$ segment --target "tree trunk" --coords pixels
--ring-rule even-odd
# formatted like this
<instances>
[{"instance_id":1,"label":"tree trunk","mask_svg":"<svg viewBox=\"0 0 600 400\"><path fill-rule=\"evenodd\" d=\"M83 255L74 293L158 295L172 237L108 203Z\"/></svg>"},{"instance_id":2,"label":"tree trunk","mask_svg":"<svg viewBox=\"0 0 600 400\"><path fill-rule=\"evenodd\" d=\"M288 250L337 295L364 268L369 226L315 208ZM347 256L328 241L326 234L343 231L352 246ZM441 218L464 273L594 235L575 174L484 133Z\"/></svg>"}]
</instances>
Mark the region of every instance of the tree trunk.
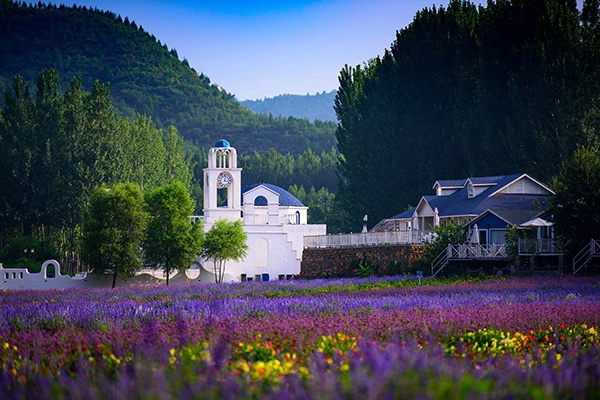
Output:
<instances>
[{"instance_id":1,"label":"tree trunk","mask_svg":"<svg viewBox=\"0 0 600 400\"><path fill-rule=\"evenodd\" d=\"M113 274L112 288L114 289L116 285L117 274L115 271Z\"/></svg>"}]
</instances>

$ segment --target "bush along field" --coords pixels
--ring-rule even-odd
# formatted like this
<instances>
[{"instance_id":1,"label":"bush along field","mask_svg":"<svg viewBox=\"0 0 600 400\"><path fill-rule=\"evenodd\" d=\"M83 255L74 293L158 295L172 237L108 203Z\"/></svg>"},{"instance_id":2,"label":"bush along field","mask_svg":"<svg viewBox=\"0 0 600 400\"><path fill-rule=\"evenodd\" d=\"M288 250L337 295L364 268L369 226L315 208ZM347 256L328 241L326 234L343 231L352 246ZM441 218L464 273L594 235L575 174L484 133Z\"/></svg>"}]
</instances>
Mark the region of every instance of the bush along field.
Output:
<instances>
[{"instance_id":1,"label":"bush along field","mask_svg":"<svg viewBox=\"0 0 600 400\"><path fill-rule=\"evenodd\" d=\"M85 290L0 292L0 399L116 399L271 399L506 398L561 399L600 399L600 277L554 277L483 279L414 280L399 278L378 278L224 284L220 285L123 288L111 290Z\"/></svg>"}]
</instances>

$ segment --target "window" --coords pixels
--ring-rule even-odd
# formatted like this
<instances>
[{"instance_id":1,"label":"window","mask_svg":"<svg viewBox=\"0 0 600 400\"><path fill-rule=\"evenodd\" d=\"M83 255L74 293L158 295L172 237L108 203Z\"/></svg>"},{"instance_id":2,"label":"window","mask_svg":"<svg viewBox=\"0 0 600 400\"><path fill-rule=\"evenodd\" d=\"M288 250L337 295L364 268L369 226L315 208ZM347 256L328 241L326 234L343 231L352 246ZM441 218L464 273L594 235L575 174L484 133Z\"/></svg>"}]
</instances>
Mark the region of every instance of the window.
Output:
<instances>
[{"instance_id":1,"label":"window","mask_svg":"<svg viewBox=\"0 0 600 400\"><path fill-rule=\"evenodd\" d=\"M488 244L488 240L487 242L488 236L488 231L483 229L481 230L479 230L479 244L483 246L487 246Z\"/></svg>"},{"instance_id":2,"label":"window","mask_svg":"<svg viewBox=\"0 0 600 400\"><path fill-rule=\"evenodd\" d=\"M505 235L507 231L504 229L493 229L495 230L490 230L490 243L493 244L504 244L505 242Z\"/></svg>"},{"instance_id":3,"label":"window","mask_svg":"<svg viewBox=\"0 0 600 400\"><path fill-rule=\"evenodd\" d=\"M268 202L266 198L263 196L259 196L255 198L254 203L255 206L268 206Z\"/></svg>"}]
</instances>

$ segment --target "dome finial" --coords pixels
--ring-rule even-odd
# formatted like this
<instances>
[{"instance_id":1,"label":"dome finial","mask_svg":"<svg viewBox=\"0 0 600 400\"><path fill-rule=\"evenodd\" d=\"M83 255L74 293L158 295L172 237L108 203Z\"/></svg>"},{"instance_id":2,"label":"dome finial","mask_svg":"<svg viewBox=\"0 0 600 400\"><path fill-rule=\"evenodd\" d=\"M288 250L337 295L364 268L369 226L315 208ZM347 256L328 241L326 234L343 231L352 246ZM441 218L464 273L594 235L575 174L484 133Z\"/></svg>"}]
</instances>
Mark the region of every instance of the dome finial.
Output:
<instances>
[{"instance_id":1,"label":"dome finial","mask_svg":"<svg viewBox=\"0 0 600 400\"><path fill-rule=\"evenodd\" d=\"M221 139L217 141L214 147L219 148L228 148L230 147L230 143L226 140L225 139Z\"/></svg>"}]
</instances>

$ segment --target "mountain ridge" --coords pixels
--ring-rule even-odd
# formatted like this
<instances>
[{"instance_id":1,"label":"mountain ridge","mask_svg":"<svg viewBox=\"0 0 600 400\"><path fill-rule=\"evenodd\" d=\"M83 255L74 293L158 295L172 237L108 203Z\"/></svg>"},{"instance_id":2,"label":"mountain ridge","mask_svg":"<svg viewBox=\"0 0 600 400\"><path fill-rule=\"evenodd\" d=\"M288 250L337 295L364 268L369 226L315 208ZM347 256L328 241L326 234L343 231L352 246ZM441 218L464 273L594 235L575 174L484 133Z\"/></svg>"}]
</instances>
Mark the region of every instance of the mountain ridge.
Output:
<instances>
[{"instance_id":1,"label":"mountain ridge","mask_svg":"<svg viewBox=\"0 0 600 400\"><path fill-rule=\"evenodd\" d=\"M253 100L246 100L240 101L240 104L256 113L284 117L289 117L304 118L314 122L316 120L337 122L336 116L333 108L336 91L333 90L329 92L324 91L313 95L308 94L306 95L284 94L269 98Z\"/></svg>"}]
</instances>

